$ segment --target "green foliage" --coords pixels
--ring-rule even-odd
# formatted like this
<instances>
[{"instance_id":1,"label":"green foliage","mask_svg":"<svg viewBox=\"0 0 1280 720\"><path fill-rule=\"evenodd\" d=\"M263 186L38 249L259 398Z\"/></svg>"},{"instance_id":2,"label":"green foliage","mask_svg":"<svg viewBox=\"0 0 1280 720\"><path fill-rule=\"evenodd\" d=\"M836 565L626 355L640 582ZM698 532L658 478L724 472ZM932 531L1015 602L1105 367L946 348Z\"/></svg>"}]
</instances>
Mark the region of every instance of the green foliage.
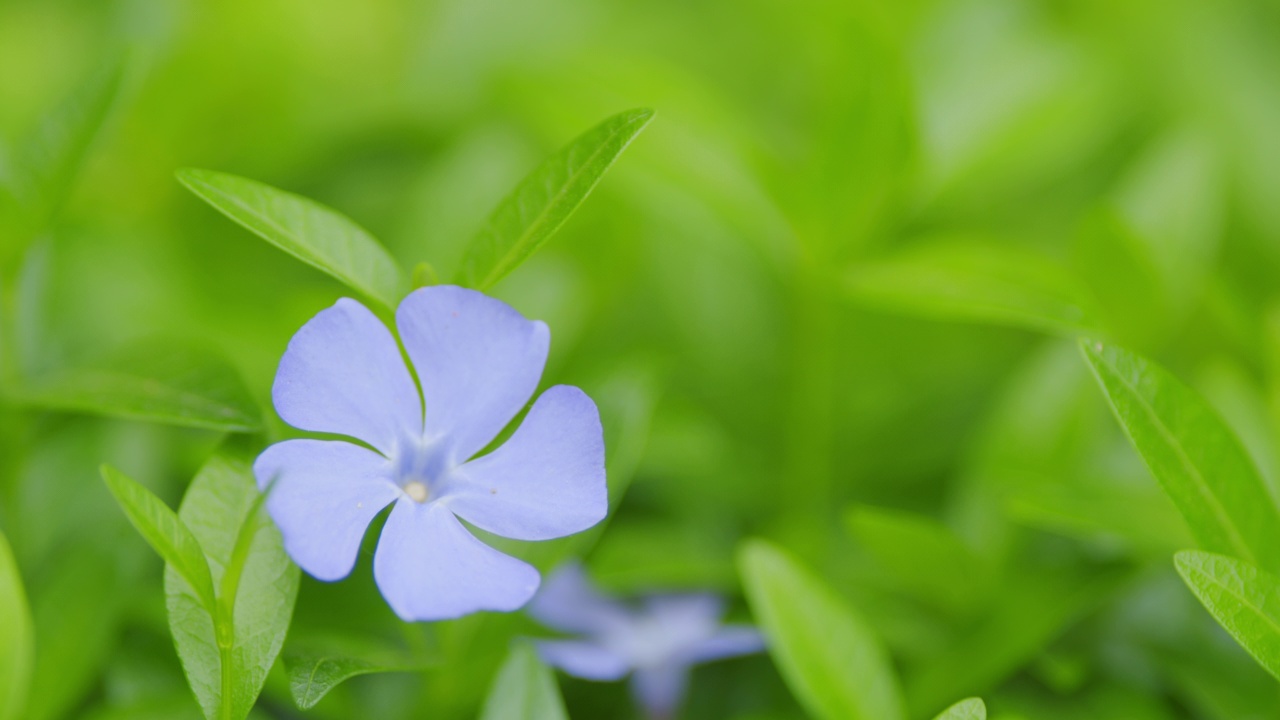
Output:
<instances>
[{"instance_id":1,"label":"green foliage","mask_svg":"<svg viewBox=\"0 0 1280 720\"><path fill-rule=\"evenodd\" d=\"M770 650L793 691L814 716L831 720L891 720L905 717L894 673L880 642L868 624L824 585L779 548L764 541L752 540L742 546L738 559L747 597L757 618L768 637Z\"/></svg>"},{"instance_id":2,"label":"green foliage","mask_svg":"<svg viewBox=\"0 0 1280 720\"><path fill-rule=\"evenodd\" d=\"M394 659L387 657L360 657L333 651L293 650L286 649L282 656L289 678L290 691L298 707L304 710L312 708L336 686L354 677L375 673L404 672L417 669L414 664L403 659Z\"/></svg>"},{"instance_id":3,"label":"green foliage","mask_svg":"<svg viewBox=\"0 0 1280 720\"><path fill-rule=\"evenodd\" d=\"M1280 680L1280 578L1242 560L1200 551L1182 551L1175 556L1175 564L1184 581L1213 617L1272 675Z\"/></svg>"},{"instance_id":4,"label":"green foliage","mask_svg":"<svg viewBox=\"0 0 1280 720\"><path fill-rule=\"evenodd\" d=\"M480 716L481 720L567 720L568 716L553 674L541 661L532 645L527 642L517 642L512 647L505 661L494 679Z\"/></svg>"},{"instance_id":5,"label":"green foliage","mask_svg":"<svg viewBox=\"0 0 1280 720\"><path fill-rule=\"evenodd\" d=\"M987 714L985 705L980 698L970 698L958 702L936 717L935 720L986 720Z\"/></svg>"},{"instance_id":6,"label":"green foliage","mask_svg":"<svg viewBox=\"0 0 1280 720\"><path fill-rule=\"evenodd\" d=\"M30 380L14 394L13 399L23 404L50 409L106 415L175 425L233 432L252 432L262 428L261 410L249 395L235 370L209 351L168 343L150 342L129 348L95 365L72 368Z\"/></svg>"},{"instance_id":7,"label":"green foliage","mask_svg":"<svg viewBox=\"0 0 1280 720\"><path fill-rule=\"evenodd\" d=\"M0 720L15 720L20 717L25 706L30 679L33 650L33 635L31 618L20 574L7 540L0 533L0 615L5 621L0 622Z\"/></svg>"},{"instance_id":8,"label":"green foliage","mask_svg":"<svg viewBox=\"0 0 1280 720\"><path fill-rule=\"evenodd\" d=\"M389 308L394 308L407 290L405 277L398 264L374 238L348 218L316 202L253 180L202 169L185 169L178 172L177 178L196 195L233 220L265 240L306 263L334 277L357 291Z\"/></svg>"},{"instance_id":9,"label":"green foliage","mask_svg":"<svg viewBox=\"0 0 1280 720\"><path fill-rule=\"evenodd\" d=\"M290 623L300 574L284 552L279 532L262 510L262 496L257 490L250 465L252 457L243 446L233 443L219 450L201 469L184 497L178 515L204 550L218 595L212 615L197 592L172 563L165 570L165 588L170 625L187 678L208 720L240 720L248 715L281 648Z\"/></svg>"},{"instance_id":10,"label":"green foliage","mask_svg":"<svg viewBox=\"0 0 1280 720\"><path fill-rule=\"evenodd\" d=\"M1054 263L1027 252L981 240L964 238L932 238L886 258L860 263L844 278L845 295L861 304L935 319L985 322L1070 335L1100 326L1096 311L1082 283Z\"/></svg>"},{"instance_id":11,"label":"green foliage","mask_svg":"<svg viewBox=\"0 0 1280 720\"><path fill-rule=\"evenodd\" d=\"M483 228L467 245L456 279L457 284L483 290L491 286L526 260L562 226L587 197L626 148L652 120L654 112L646 108L624 112L607 119L583 134L538 166L494 209Z\"/></svg>"},{"instance_id":12,"label":"green foliage","mask_svg":"<svg viewBox=\"0 0 1280 720\"><path fill-rule=\"evenodd\" d=\"M1280 557L1273 549L1280 546L1280 514L1257 469L1234 434L1206 401L1167 371L1147 359L1114 346L1083 340L1080 347L1130 440L1177 507L1200 544L1207 550L1232 554L1269 568L1280 567Z\"/></svg>"}]
</instances>

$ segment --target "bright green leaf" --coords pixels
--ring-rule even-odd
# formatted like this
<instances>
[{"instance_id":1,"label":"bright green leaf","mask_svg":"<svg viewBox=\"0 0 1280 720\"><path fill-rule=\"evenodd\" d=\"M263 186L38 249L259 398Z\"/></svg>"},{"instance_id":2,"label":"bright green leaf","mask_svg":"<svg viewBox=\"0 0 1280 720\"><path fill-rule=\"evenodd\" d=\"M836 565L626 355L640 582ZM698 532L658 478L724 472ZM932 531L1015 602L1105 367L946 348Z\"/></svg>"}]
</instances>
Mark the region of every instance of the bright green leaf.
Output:
<instances>
[{"instance_id":1,"label":"bright green leaf","mask_svg":"<svg viewBox=\"0 0 1280 720\"><path fill-rule=\"evenodd\" d=\"M183 426L234 432L258 431L262 422L261 411L247 391L236 371L214 354L182 346L152 342L131 348L98 364L61 371L30 381L15 391L13 399L22 404L67 411L83 412Z\"/></svg>"},{"instance_id":2,"label":"bright green leaf","mask_svg":"<svg viewBox=\"0 0 1280 720\"><path fill-rule=\"evenodd\" d=\"M895 312L938 320L988 323L1069 335L1100 327L1093 303L1083 285L1068 272L1050 260L1011 248L965 238L940 238L920 244L883 259L869 261L854 268L845 278L845 296L860 304Z\"/></svg>"},{"instance_id":3,"label":"bright green leaf","mask_svg":"<svg viewBox=\"0 0 1280 720\"><path fill-rule=\"evenodd\" d=\"M32 621L19 571L5 536L0 532L0 619L0 680L0 720L17 720L22 714L30 684L34 649Z\"/></svg>"},{"instance_id":4,"label":"bright green leaf","mask_svg":"<svg viewBox=\"0 0 1280 720\"><path fill-rule=\"evenodd\" d=\"M746 543L739 552L738 562L749 604L769 639L770 650L788 684L804 706L815 716L827 720L896 720L904 717L897 681L884 649L870 627L826 586L777 547L755 539Z\"/></svg>"},{"instance_id":5,"label":"bright green leaf","mask_svg":"<svg viewBox=\"0 0 1280 720\"><path fill-rule=\"evenodd\" d=\"M1082 340L1081 349L1130 440L1176 506L1199 543L1209 551L1229 553L1272 570L1279 565L1275 548L1280 547L1280 515L1260 475L1236 436L1204 399L1154 362L1119 348Z\"/></svg>"},{"instance_id":6,"label":"bright green leaf","mask_svg":"<svg viewBox=\"0 0 1280 720\"><path fill-rule=\"evenodd\" d=\"M1198 551L1183 551L1175 555L1176 568L1186 583L1214 618L1270 673L1280 680L1280 577L1259 569L1251 564L1234 558Z\"/></svg>"},{"instance_id":7,"label":"bright green leaf","mask_svg":"<svg viewBox=\"0 0 1280 720\"><path fill-rule=\"evenodd\" d=\"M455 281L461 285L483 290L491 286L528 258L560 228L586 198L625 149L652 119L654 112L648 109L637 109L624 112L609 118L580 136L536 168L492 212L483 228L466 247Z\"/></svg>"},{"instance_id":8,"label":"bright green leaf","mask_svg":"<svg viewBox=\"0 0 1280 720\"><path fill-rule=\"evenodd\" d=\"M958 702L936 717L935 720L986 720L987 714L984 702L979 698L970 698Z\"/></svg>"},{"instance_id":9,"label":"bright green leaf","mask_svg":"<svg viewBox=\"0 0 1280 720\"><path fill-rule=\"evenodd\" d=\"M395 308L407 291L405 275L390 254L367 232L345 216L312 200L246 178L200 169L182 169L177 174L178 180L198 196L242 226L295 257L330 275L389 308Z\"/></svg>"},{"instance_id":10,"label":"bright green leaf","mask_svg":"<svg viewBox=\"0 0 1280 720\"><path fill-rule=\"evenodd\" d=\"M263 510L251 467L253 455L237 444L228 444L207 462L190 485L178 513L205 552L219 596L218 605L230 612L218 612L218 627L188 583L171 567L166 568L165 583L170 625L187 678L207 718L211 720L242 720L252 708L283 642L291 618L299 581L299 572L285 554L280 535Z\"/></svg>"},{"instance_id":11,"label":"bright green leaf","mask_svg":"<svg viewBox=\"0 0 1280 720\"><path fill-rule=\"evenodd\" d=\"M531 644L527 642L516 642L493 682L481 715L481 720L567 720L568 716L553 674L540 660Z\"/></svg>"},{"instance_id":12,"label":"bright green leaf","mask_svg":"<svg viewBox=\"0 0 1280 720\"><path fill-rule=\"evenodd\" d=\"M188 582L206 609L213 613L215 598L209 567L199 543L174 512L145 487L110 466L104 465L100 470L108 488L132 524L155 551Z\"/></svg>"}]
</instances>

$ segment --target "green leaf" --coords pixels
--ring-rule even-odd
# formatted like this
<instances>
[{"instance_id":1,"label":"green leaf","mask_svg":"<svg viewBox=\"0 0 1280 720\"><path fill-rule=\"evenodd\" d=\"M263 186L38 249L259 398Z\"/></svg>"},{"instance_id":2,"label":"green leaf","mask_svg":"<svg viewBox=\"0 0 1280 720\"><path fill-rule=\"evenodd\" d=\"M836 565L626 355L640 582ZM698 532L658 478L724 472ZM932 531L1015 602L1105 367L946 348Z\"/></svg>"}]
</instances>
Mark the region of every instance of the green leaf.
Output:
<instances>
[{"instance_id":1,"label":"green leaf","mask_svg":"<svg viewBox=\"0 0 1280 720\"><path fill-rule=\"evenodd\" d=\"M869 626L830 590L780 549L762 540L747 541L739 551L738 562L749 604L769 639L771 652L790 688L812 715L829 720L893 720L905 718L896 678L884 649Z\"/></svg>"},{"instance_id":2,"label":"green leaf","mask_svg":"<svg viewBox=\"0 0 1280 720\"><path fill-rule=\"evenodd\" d=\"M1175 566L1185 582L1213 617L1272 675L1280 680L1280 578L1239 559L1198 551L1183 551L1175 554Z\"/></svg>"},{"instance_id":3,"label":"green leaf","mask_svg":"<svg viewBox=\"0 0 1280 720\"><path fill-rule=\"evenodd\" d=\"M212 618L189 583L171 566L166 568L165 583L170 626L187 678L207 718L211 720L242 720L250 711L281 648L291 617L299 581L299 570L285 555L280 534L261 508L262 495L257 490L251 466L253 456L240 443L228 443L207 462L190 485L178 513L205 552L218 594L218 614Z\"/></svg>"},{"instance_id":4,"label":"green leaf","mask_svg":"<svg viewBox=\"0 0 1280 720\"><path fill-rule=\"evenodd\" d=\"M961 701L952 706L936 717L935 720L986 720L987 714L984 702L979 698L971 698Z\"/></svg>"},{"instance_id":5,"label":"green leaf","mask_svg":"<svg viewBox=\"0 0 1280 720\"><path fill-rule=\"evenodd\" d=\"M0 720L15 720L22 716L30 684L34 650L32 621L24 590L21 576L6 538L0 532L0 619L0 680Z\"/></svg>"},{"instance_id":6,"label":"green leaf","mask_svg":"<svg viewBox=\"0 0 1280 720\"><path fill-rule=\"evenodd\" d=\"M312 708L336 686L353 677L374 673L409 672L426 669L426 665L398 655L383 648L371 647L367 644L344 640L338 648L286 648L282 656L289 680L290 691L299 708L306 710Z\"/></svg>"},{"instance_id":7,"label":"green leaf","mask_svg":"<svg viewBox=\"0 0 1280 720\"><path fill-rule=\"evenodd\" d=\"M567 720L568 716L553 674L539 659L533 646L527 642L517 642L513 646L492 685L480 716L482 720Z\"/></svg>"},{"instance_id":8,"label":"green leaf","mask_svg":"<svg viewBox=\"0 0 1280 720\"><path fill-rule=\"evenodd\" d=\"M259 430L262 424L261 410L249 395L236 371L214 353L173 344L150 342L132 347L97 364L60 371L32 380L14 391L12 399L21 404L66 411L82 412L168 424L232 432L251 432Z\"/></svg>"},{"instance_id":9,"label":"green leaf","mask_svg":"<svg viewBox=\"0 0 1280 720\"><path fill-rule=\"evenodd\" d=\"M123 63L118 61L107 64L87 78L62 104L43 119L34 134L18 147L9 174L8 193L16 206L11 213L0 203L0 217L11 219L16 225L9 229L17 234L19 240L12 243L0 242L0 248L16 251L25 245L25 241L48 225L66 197L95 137L108 115L119 89L123 72Z\"/></svg>"},{"instance_id":10,"label":"green leaf","mask_svg":"<svg viewBox=\"0 0 1280 720\"><path fill-rule=\"evenodd\" d=\"M1149 469L1173 501L1200 545L1209 551L1232 554L1274 571L1280 558L1274 550L1280 546L1280 515L1260 475L1236 436L1204 399L1154 362L1119 348L1083 340L1080 347L1122 426Z\"/></svg>"},{"instance_id":11,"label":"green leaf","mask_svg":"<svg viewBox=\"0 0 1280 720\"><path fill-rule=\"evenodd\" d=\"M648 109L635 109L612 116L580 136L536 168L492 212L485 225L466 247L455 280L458 284L482 290L491 286L528 258L560 228L586 198L625 149L653 118L654 112Z\"/></svg>"},{"instance_id":12,"label":"green leaf","mask_svg":"<svg viewBox=\"0 0 1280 720\"><path fill-rule=\"evenodd\" d=\"M872 507L855 507L845 514L845 522L851 534L876 560L878 565L891 577L896 586L925 603L954 612L964 612L975 605L983 588L986 572L979 559L949 528L924 516Z\"/></svg>"},{"instance_id":13,"label":"green leaf","mask_svg":"<svg viewBox=\"0 0 1280 720\"><path fill-rule=\"evenodd\" d=\"M976 239L947 237L930 240L883 259L870 261L854 268L845 278L844 289L847 297L857 303L889 311L939 320L987 323L1069 335L1100 327L1089 293L1074 276L1045 258Z\"/></svg>"},{"instance_id":14,"label":"green leaf","mask_svg":"<svg viewBox=\"0 0 1280 720\"><path fill-rule=\"evenodd\" d=\"M205 608L211 613L215 610L215 596L208 564L199 543L174 512L145 487L108 465L102 465L101 472L108 488L130 521L147 542L194 590Z\"/></svg>"},{"instance_id":15,"label":"green leaf","mask_svg":"<svg viewBox=\"0 0 1280 720\"><path fill-rule=\"evenodd\" d=\"M300 260L330 275L393 310L408 290L403 271L388 252L365 230L343 215L312 200L242 177L200 169L184 169L177 172L177 178L191 191L237 223Z\"/></svg>"}]
</instances>

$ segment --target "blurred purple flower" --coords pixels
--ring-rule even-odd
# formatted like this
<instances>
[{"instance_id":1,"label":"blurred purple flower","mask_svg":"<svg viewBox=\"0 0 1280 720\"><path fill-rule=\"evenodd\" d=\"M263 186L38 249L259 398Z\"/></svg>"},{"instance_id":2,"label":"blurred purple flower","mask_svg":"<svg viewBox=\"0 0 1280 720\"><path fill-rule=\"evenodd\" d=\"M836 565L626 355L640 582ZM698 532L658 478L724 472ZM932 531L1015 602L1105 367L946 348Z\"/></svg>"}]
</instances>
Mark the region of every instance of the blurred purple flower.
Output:
<instances>
[{"instance_id":1,"label":"blurred purple flower","mask_svg":"<svg viewBox=\"0 0 1280 720\"><path fill-rule=\"evenodd\" d=\"M692 666L709 661L760 652L764 647L763 637L754 627L721 624L724 607L720 598L709 594L653 595L634 606L606 597L593 587L578 564L569 564L554 572L531 603L527 611L543 625L562 632L580 635L580 639L537 641L537 648L544 661L574 676L587 680L616 681L631 673L632 690L638 702L655 718L671 717L682 700Z\"/></svg>"},{"instance_id":2,"label":"blurred purple flower","mask_svg":"<svg viewBox=\"0 0 1280 720\"><path fill-rule=\"evenodd\" d=\"M607 510L602 430L595 405L579 388L555 385L540 395L518 428L500 448L474 459L522 409L536 389L548 354L549 330L543 322L528 320L506 304L473 290L437 285L412 292L396 310L396 325L421 387L421 396L393 335L366 307L346 297L314 317L292 338L280 363L273 389L274 406L287 423L303 430L344 435L360 441L289 440L268 447L253 466L260 488L275 483L265 504L282 533L286 550L300 567L319 580L336 581L351 573L366 527L383 508L394 503L374 555L374 577L389 606L405 621L449 619L481 610L512 611L524 605L539 587L537 570L480 542L457 518L502 537L540 541L579 532L601 521Z\"/></svg>"}]
</instances>

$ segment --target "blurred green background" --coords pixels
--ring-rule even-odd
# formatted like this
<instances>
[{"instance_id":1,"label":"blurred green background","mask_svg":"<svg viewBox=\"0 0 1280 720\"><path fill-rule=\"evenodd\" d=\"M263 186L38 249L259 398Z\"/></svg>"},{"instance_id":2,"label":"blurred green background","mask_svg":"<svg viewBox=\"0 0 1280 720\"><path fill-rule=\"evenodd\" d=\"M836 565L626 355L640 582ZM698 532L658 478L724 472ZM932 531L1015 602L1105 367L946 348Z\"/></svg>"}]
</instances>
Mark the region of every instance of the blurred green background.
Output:
<instances>
[{"instance_id":1,"label":"blurred green background","mask_svg":"<svg viewBox=\"0 0 1280 720\"><path fill-rule=\"evenodd\" d=\"M553 329L546 383L579 384L607 407L612 471L635 479L586 563L597 580L620 593L655 588L713 588L735 599L733 617L747 620L732 557L742 537L765 536L794 551L866 616L892 652L913 717L926 718L960 697L982 693L999 718L1262 718L1280 714L1280 688L1218 629L1176 578L1169 555L1192 544L1180 519L1125 440L1071 341L1020 322L917 304L851 281L914 250L964 239L1078 288L1113 339L1159 360L1213 401L1275 483L1280 392L1280 5L1248 1L951 0L895 2L298 1L0 0L0 163L73 88L123 54L128 68L114 107L51 230L15 252L0 281L15 300L18 344L3 349L29 377L80 364L140 338L198 341L228 356L265 409L276 364L289 338L309 317L350 291L237 227L181 188L172 173L188 165L237 173L316 199L356 219L408 267L426 259L448 277L491 207L540 160L606 115L635 106L655 107L658 116L559 236L492 292ZM31 596L38 640L32 719L196 716L165 624L160 563L129 528L96 473L109 460L175 504L218 435L4 406L0 419L3 524ZM330 587L305 578L290 640L334 632L396 645L443 663L427 673L360 677L338 688L306 717L473 717L511 636L540 632L520 616L405 627L372 588L367 551L351 580ZM803 716L765 655L698 669L685 716L759 719ZM626 687L563 681L574 717L628 717ZM264 717L302 717L274 675L258 707Z\"/></svg>"}]
</instances>

